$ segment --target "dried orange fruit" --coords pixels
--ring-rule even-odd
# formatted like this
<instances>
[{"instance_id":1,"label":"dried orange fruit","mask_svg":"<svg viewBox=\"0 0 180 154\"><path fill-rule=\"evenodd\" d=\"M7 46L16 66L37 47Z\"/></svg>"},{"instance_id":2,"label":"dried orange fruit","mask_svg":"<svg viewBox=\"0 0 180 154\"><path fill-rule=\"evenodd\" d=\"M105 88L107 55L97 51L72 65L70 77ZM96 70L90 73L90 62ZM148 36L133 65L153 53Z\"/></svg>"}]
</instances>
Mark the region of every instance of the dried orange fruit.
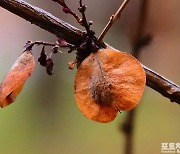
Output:
<instances>
[{"instance_id":1,"label":"dried orange fruit","mask_svg":"<svg viewBox=\"0 0 180 154\"><path fill-rule=\"evenodd\" d=\"M23 87L25 82L32 73L34 71L35 65L35 61L33 56L31 52L29 51L25 51L17 60L13 66L12 66L11 70L7 73L2 82L0 85L0 107L4 107L14 102L17 96L20 92Z\"/></svg>"},{"instance_id":2,"label":"dried orange fruit","mask_svg":"<svg viewBox=\"0 0 180 154\"><path fill-rule=\"evenodd\" d=\"M144 90L145 86L146 79L145 72L138 60L132 56L124 52L122 52L112 49L99 49L96 53L92 53L82 62L77 71L75 79L75 98L77 103L80 110L87 118L100 122L108 122L112 121L120 110L131 110L137 105L140 100Z\"/></svg>"}]
</instances>

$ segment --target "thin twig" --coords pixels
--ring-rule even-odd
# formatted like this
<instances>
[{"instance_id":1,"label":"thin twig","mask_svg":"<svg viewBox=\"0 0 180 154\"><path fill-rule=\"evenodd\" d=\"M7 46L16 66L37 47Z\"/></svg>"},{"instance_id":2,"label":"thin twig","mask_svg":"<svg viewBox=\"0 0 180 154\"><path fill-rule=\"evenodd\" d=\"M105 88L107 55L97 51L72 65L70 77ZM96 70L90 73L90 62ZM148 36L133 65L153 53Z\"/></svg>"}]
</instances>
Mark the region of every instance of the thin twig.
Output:
<instances>
[{"instance_id":1,"label":"thin twig","mask_svg":"<svg viewBox=\"0 0 180 154\"><path fill-rule=\"evenodd\" d=\"M113 24L120 16L122 12L126 6L128 4L129 0L124 0L124 1L119 8L115 14L111 16L109 21L103 30L98 39L100 41L102 41L104 37L109 30Z\"/></svg>"},{"instance_id":2,"label":"thin twig","mask_svg":"<svg viewBox=\"0 0 180 154\"><path fill-rule=\"evenodd\" d=\"M86 7L83 3L82 5L82 0L79 1L80 5L79 11L81 12L82 16L82 26L84 26L88 34L89 34L90 29L88 28L90 28L88 23L86 17L85 13Z\"/></svg>"},{"instance_id":3,"label":"thin twig","mask_svg":"<svg viewBox=\"0 0 180 154\"><path fill-rule=\"evenodd\" d=\"M67 14L71 14L77 21L79 24L81 22L81 18L69 8L66 4L64 0L51 0L55 2L57 2L62 8L63 6L63 11Z\"/></svg>"},{"instance_id":4,"label":"thin twig","mask_svg":"<svg viewBox=\"0 0 180 154\"><path fill-rule=\"evenodd\" d=\"M33 42L32 41L28 41L25 45L24 47L24 51L28 50L32 50L32 47L35 45L43 45L44 47L47 46L55 46L60 44L56 43L53 43L41 41L37 41Z\"/></svg>"},{"instance_id":5,"label":"thin twig","mask_svg":"<svg viewBox=\"0 0 180 154\"><path fill-rule=\"evenodd\" d=\"M55 17L49 13L41 9L31 5L21 0L0 0L0 6L13 13L38 26L43 29L44 29L57 36L58 37L62 38L68 42L75 45L78 45L81 41L83 37L84 32L59 19ZM170 99L178 104L180 104L180 87L169 80L165 79L164 77L153 71L153 74L151 70L152 69L146 68L148 67L142 66L145 68L147 81L146 84L148 86L160 93L164 96Z\"/></svg>"}]
</instances>

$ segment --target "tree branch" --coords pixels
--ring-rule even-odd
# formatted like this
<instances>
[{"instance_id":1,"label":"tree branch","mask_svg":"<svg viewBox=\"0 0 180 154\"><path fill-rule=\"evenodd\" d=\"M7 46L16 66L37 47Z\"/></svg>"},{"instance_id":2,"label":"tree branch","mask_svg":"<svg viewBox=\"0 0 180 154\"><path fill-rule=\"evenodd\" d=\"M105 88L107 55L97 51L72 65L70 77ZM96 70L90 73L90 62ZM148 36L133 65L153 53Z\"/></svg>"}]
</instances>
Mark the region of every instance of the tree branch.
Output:
<instances>
[{"instance_id":1,"label":"tree branch","mask_svg":"<svg viewBox=\"0 0 180 154\"><path fill-rule=\"evenodd\" d=\"M40 27L41 28L46 30L53 34L54 34L59 38L63 38L67 41L72 44L76 44L77 45L82 37L82 31L63 21L49 13L37 7L33 6L28 3L23 1L24 0L0 0L0 6L19 16L30 22L32 24L34 24Z\"/></svg>"},{"instance_id":2,"label":"tree branch","mask_svg":"<svg viewBox=\"0 0 180 154\"><path fill-rule=\"evenodd\" d=\"M163 95L163 96L168 98L172 101L170 102L175 102L179 104L180 104L180 86L177 85L171 81L160 75L154 71L150 69L145 66L143 66L145 70L146 74L146 85L157 91Z\"/></svg>"},{"instance_id":3,"label":"tree branch","mask_svg":"<svg viewBox=\"0 0 180 154\"><path fill-rule=\"evenodd\" d=\"M61 20L55 17L49 13L37 7L31 5L21 0L0 0L0 6L13 13L38 26L41 28L46 30L53 34L54 34L58 37L65 39L68 42L72 44L77 45L80 43L83 36L83 31L80 30ZM169 80L158 74L145 66L143 66L146 72L147 81L146 84L148 86L162 94L164 96L168 98L173 102L180 104L180 87Z\"/></svg>"}]
</instances>

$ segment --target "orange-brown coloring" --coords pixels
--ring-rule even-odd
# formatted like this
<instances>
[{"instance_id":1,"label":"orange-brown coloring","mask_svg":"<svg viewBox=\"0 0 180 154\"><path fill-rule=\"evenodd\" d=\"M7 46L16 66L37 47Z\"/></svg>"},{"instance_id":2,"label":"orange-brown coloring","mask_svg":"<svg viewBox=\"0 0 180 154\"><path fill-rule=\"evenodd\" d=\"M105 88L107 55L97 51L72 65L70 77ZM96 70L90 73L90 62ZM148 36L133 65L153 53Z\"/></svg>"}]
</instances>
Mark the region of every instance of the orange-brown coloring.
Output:
<instances>
[{"instance_id":1,"label":"orange-brown coloring","mask_svg":"<svg viewBox=\"0 0 180 154\"><path fill-rule=\"evenodd\" d=\"M144 90L145 86L146 78L144 70L138 60L132 56L124 52L112 49L99 49L96 53L92 53L82 62L77 71L75 79L75 98L77 103L80 110L87 118L100 122L108 122L113 121L119 110L125 110L125 111L133 109L137 105L140 100Z\"/></svg>"},{"instance_id":2,"label":"orange-brown coloring","mask_svg":"<svg viewBox=\"0 0 180 154\"><path fill-rule=\"evenodd\" d=\"M31 52L29 51L25 51L17 60L13 66L12 66L11 70L7 73L2 82L0 85L0 107L4 107L14 102L17 96L20 92L23 87L26 80L27 80L34 70L35 66L35 61L33 56Z\"/></svg>"}]
</instances>

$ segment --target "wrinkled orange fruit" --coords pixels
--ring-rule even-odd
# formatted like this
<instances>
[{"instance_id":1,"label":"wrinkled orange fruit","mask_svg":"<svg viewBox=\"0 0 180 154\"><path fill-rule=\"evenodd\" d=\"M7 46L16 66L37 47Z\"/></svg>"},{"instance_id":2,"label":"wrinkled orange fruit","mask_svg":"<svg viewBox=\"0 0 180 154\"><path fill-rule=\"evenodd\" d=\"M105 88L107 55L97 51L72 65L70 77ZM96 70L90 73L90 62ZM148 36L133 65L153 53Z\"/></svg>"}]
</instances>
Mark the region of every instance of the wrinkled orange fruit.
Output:
<instances>
[{"instance_id":1,"label":"wrinkled orange fruit","mask_svg":"<svg viewBox=\"0 0 180 154\"><path fill-rule=\"evenodd\" d=\"M125 111L133 109L137 105L141 98L145 87L146 77L145 72L138 60L132 56L124 52L119 51L112 49L99 49L96 53L92 53L82 62L77 71L75 79L75 98L78 106L80 110L87 118L100 122L108 122L113 121L119 110L125 110Z\"/></svg>"},{"instance_id":2,"label":"wrinkled orange fruit","mask_svg":"<svg viewBox=\"0 0 180 154\"><path fill-rule=\"evenodd\" d=\"M17 96L20 92L23 87L26 80L27 80L34 70L35 66L35 61L33 56L31 52L29 51L25 51L17 60L13 66L12 66L11 70L7 73L2 82L0 85L0 107L4 107L14 102Z\"/></svg>"}]
</instances>

